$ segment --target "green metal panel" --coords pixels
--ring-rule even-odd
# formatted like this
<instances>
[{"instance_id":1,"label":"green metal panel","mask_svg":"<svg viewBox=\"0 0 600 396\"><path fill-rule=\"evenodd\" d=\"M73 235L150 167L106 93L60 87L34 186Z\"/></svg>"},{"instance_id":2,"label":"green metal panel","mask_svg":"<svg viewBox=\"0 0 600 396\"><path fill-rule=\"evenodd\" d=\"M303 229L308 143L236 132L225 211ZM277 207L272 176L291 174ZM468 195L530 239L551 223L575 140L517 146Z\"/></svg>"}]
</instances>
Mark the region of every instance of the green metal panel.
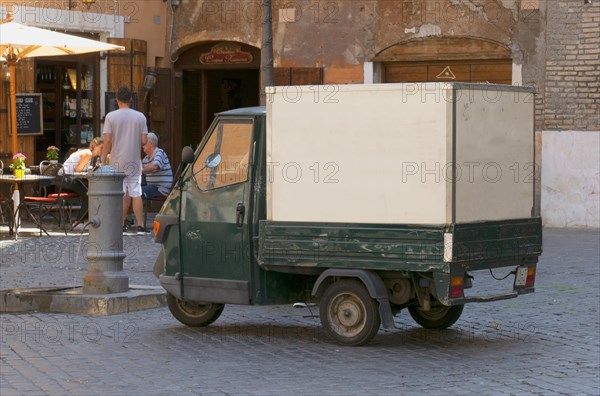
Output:
<instances>
[{"instance_id":1,"label":"green metal panel","mask_svg":"<svg viewBox=\"0 0 600 396\"><path fill-rule=\"evenodd\" d=\"M184 208L185 216L182 222L182 247L185 266L184 275L194 277L239 280L248 280L249 276L246 254L247 238L244 234L244 227L236 227L236 207L239 202L244 203L245 182L205 192L192 188L184 192L185 202Z\"/></svg>"},{"instance_id":2,"label":"green metal panel","mask_svg":"<svg viewBox=\"0 0 600 396\"><path fill-rule=\"evenodd\" d=\"M536 260L541 253L542 231L540 218L494 221L452 225L448 231L442 226L388 225L378 224L337 224L260 221L260 260L263 266L274 271L289 271L289 267L316 268L346 268L388 271L448 272L458 264L464 269L490 268L496 266L518 264L525 260ZM453 233L452 261L444 263L444 232Z\"/></svg>"},{"instance_id":3,"label":"green metal panel","mask_svg":"<svg viewBox=\"0 0 600 396\"><path fill-rule=\"evenodd\" d=\"M353 268L389 271L443 271L447 265L443 262L444 240L443 226L426 226L367 224L338 224L260 221L260 260L270 269L279 266L285 267L294 266L325 268Z\"/></svg>"},{"instance_id":4,"label":"green metal panel","mask_svg":"<svg viewBox=\"0 0 600 396\"><path fill-rule=\"evenodd\" d=\"M504 261L510 259L525 257L538 257L542 252L542 227L541 218L536 218L481 222L476 223L456 224L452 226L453 240L453 253L452 262L458 262Z\"/></svg>"}]
</instances>

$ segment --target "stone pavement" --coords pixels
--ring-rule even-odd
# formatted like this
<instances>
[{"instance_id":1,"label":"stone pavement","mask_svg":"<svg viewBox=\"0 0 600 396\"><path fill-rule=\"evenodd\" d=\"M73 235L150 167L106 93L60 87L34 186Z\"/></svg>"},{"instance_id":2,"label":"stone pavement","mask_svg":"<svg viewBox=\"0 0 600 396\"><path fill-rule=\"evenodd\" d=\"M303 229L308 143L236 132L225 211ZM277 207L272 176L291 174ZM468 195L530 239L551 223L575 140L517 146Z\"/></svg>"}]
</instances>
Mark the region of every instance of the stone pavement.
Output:
<instances>
[{"instance_id":1,"label":"stone pavement","mask_svg":"<svg viewBox=\"0 0 600 396\"><path fill-rule=\"evenodd\" d=\"M215 395L397 395L401 394L454 395L473 394L496 395L546 394L600 395L600 239L597 231L544 229L544 254L538 267L535 293L510 300L467 305L461 319L449 331L422 330L404 310L396 318L397 330L380 332L369 345L362 347L341 347L331 343L320 329L316 308L226 306L223 314L213 325L198 329L187 328L175 320L166 307L107 317L33 313L0 315L0 395L142 395L198 394ZM86 268L84 246L79 250L79 236L73 235L13 240L0 239L0 289L54 285L79 285ZM150 270L159 249L149 236L126 236L125 241L125 267L133 284L158 285ZM493 281L481 280L477 276L476 285L491 286Z\"/></svg>"}]
</instances>

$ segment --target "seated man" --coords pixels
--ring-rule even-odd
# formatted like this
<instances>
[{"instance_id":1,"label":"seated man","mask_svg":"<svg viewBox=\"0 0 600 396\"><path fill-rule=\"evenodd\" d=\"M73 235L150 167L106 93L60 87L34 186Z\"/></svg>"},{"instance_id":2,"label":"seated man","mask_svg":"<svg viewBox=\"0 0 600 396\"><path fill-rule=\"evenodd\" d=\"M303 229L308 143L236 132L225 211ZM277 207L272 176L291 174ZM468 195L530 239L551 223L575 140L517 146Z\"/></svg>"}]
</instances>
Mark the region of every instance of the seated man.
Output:
<instances>
[{"instance_id":1,"label":"seated man","mask_svg":"<svg viewBox=\"0 0 600 396\"><path fill-rule=\"evenodd\" d=\"M148 199L160 196L168 196L173 182L173 175L169 160L164 150L158 147L158 139L155 133L150 132L147 136L147 143L142 147L146 155L142 161L142 174L145 178L146 184L142 186L142 199Z\"/></svg>"}]
</instances>

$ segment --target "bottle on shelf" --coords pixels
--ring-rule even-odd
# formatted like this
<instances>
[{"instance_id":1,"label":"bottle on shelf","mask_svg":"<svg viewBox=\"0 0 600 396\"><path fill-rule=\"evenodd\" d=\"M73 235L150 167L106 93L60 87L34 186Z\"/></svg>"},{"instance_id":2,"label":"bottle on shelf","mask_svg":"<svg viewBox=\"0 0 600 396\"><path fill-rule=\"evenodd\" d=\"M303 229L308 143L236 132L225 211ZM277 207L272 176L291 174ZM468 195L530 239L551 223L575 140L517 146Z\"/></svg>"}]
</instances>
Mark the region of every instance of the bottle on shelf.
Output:
<instances>
[{"instance_id":1,"label":"bottle on shelf","mask_svg":"<svg viewBox=\"0 0 600 396\"><path fill-rule=\"evenodd\" d=\"M65 71L63 79L62 86L63 90L69 90L72 88L69 81L69 77L67 71Z\"/></svg>"},{"instance_id":2,"label":"bottle on shelf","mask_svg":"<svg viewBox=\"0 0 600 396\"><path fill-rule=\"evenodd\" d=\"M70 115L69 98L69 97L70 96L66 95L64 100L63 107L63 112L65 117L69 117Z\"/></svg>"},{"instance_id":3,"label":"bottle on shelf","mask_svg":"<svg viewBox=\"0 0 600 396\"><path fill-rule=\"evenodd\" d=\"M83 79L85 88L83 89L88 90L92 90L93 88L93 76L89 69L87 70L85 74Z\"/></svg>"}]
</instances>

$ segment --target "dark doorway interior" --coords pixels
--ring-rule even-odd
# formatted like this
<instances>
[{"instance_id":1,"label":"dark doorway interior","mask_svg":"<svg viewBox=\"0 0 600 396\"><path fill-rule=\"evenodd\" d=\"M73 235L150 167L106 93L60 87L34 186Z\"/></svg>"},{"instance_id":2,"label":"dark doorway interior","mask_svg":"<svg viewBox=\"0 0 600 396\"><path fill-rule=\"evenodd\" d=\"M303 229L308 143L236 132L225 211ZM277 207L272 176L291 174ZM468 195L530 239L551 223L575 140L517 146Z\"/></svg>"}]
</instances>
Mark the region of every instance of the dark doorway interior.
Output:
<instances>
[{"instance_id":1,"label":"dark doorway interior","mask_svg":"<svg viewBox=\"0 0 600 396\"><path fill-rule=\"evenodd\" d=\"M235 108L257 106L259 105L259 69L240 69L238 70L196 70L184 71L182 77L183 93L182 142L183 146L190 145L194 148L198 145L208 127L214 118L214 114L223 111L230 110Z\"/></svg>"},{"instance_id":2,"label":"dark doorway interior","mask_svg":"<svg viewBox=\"0 0 600 396\"><path fill-rule=\"evenodd\" d=\"M202 134L202 121L200 117L202 91L202 72L198 71L184 71L182 77L182 147L191 145L194 149L199 142L199 138Z\"/></svg>"}]
</instances>

